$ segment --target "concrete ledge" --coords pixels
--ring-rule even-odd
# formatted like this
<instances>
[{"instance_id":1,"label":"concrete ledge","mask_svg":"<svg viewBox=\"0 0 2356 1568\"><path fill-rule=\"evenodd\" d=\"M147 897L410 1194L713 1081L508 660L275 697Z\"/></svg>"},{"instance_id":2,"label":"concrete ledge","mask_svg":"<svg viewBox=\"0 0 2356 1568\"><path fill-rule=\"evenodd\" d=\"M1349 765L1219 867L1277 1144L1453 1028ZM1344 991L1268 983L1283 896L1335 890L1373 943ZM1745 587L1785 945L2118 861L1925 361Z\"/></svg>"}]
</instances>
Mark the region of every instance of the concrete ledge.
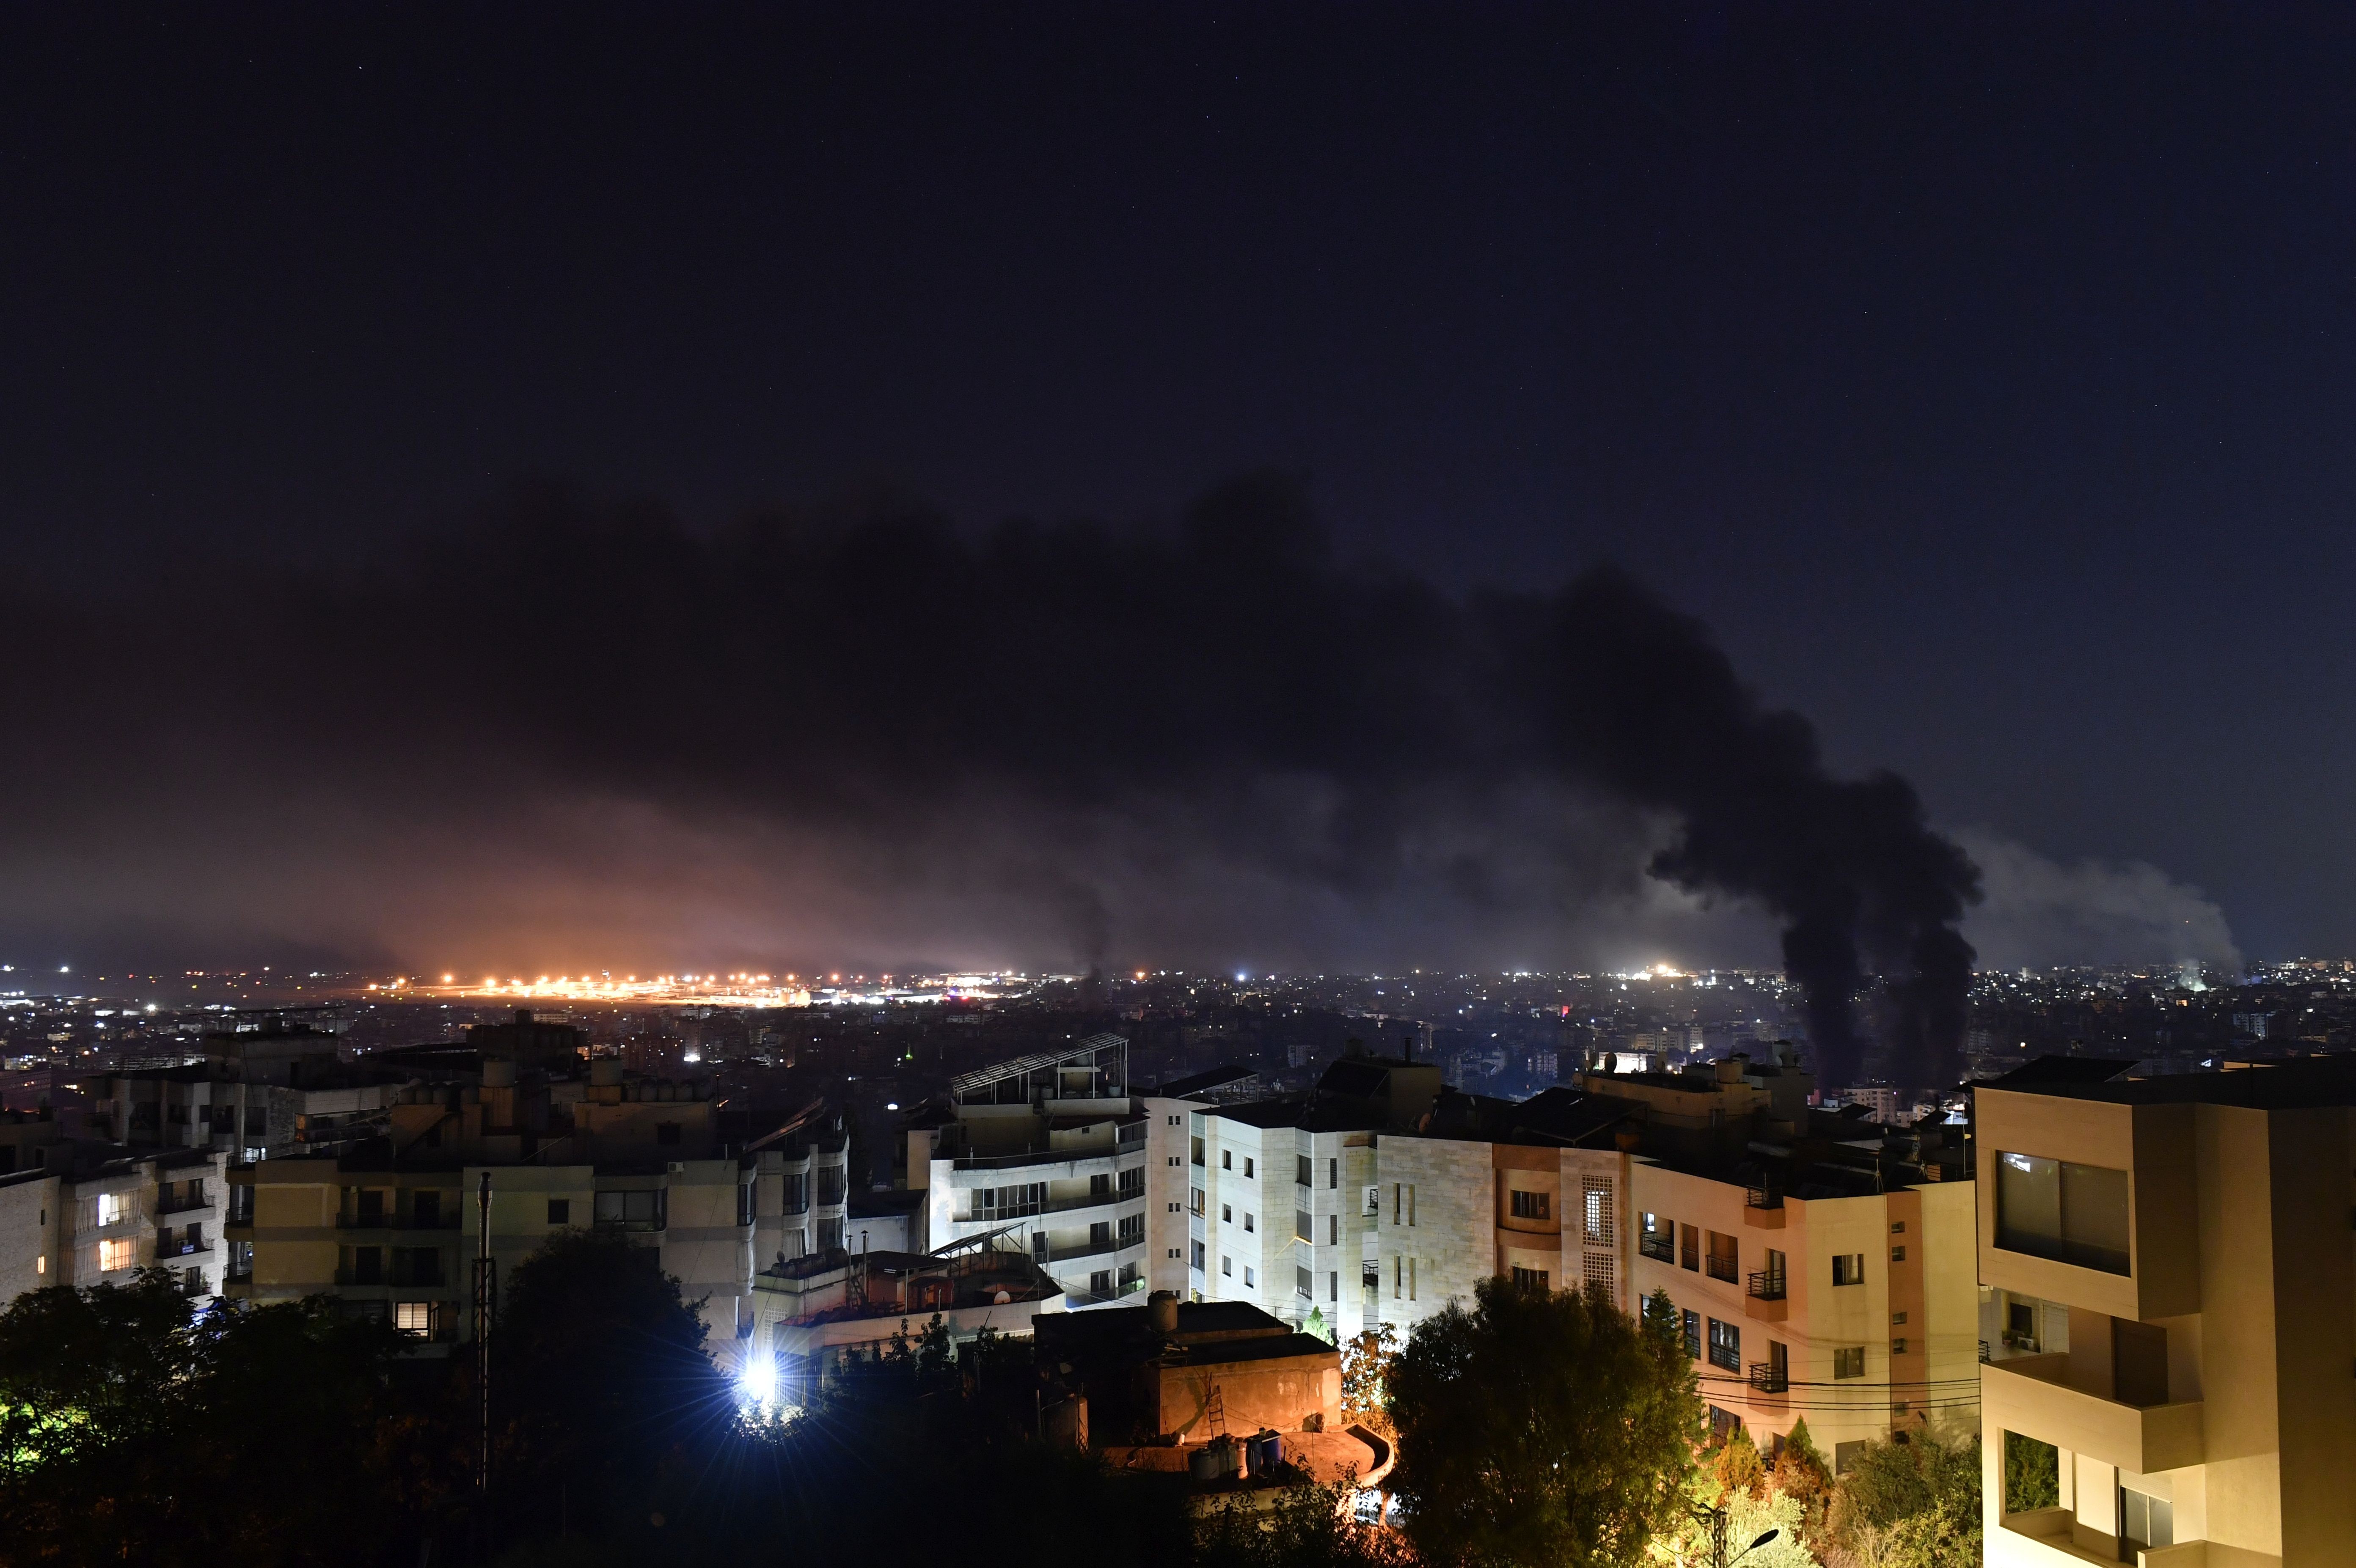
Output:
<instances>
[{"instance_id":1,"label":"concrete ledge","mask_svg":"<svg viewBox=\"0 0 2356 1568\"><path fill-rule=\"evenodd\" d=\"M2138 1407L2078 1390L2063 1381L2069 1362L2065 1355L2048 1355L1983 1364L1982 1392L1987 1423L2134 1472L2149 1474L2201 1464L2204 1460L2203 1404L2199 1402Z\"/></svg>"}]
</instances>

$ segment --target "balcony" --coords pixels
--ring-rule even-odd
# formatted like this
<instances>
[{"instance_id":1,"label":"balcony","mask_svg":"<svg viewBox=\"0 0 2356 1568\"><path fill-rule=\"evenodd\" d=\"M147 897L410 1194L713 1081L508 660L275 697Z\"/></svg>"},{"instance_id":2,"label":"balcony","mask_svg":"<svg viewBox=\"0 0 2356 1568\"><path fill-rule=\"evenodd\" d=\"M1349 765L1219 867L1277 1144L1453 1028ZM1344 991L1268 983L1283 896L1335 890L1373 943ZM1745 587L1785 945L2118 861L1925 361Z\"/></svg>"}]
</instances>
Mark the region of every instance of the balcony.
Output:
<instances>
[{"instance_id":1,"label":"balcony","mask_svg":"<svg viewBox=\"0 0 2356 1568\"><path fill-rule=\"evenodd\" d=\"M1640 1255L1667 1264L1674 1264L1676 1260L1674 1241L1666 1234L1639 1232L1638 1248Z\"/></svg>"},{"instance_id":2,"label":"balcony","mask_svg":"<svg viewBox=\"0 0 2356 1568\"><path fill-rule=\"evenodd\" d=\"M2069 1384L2069 1356L2054 1354L1989 1362L1981 1368L1982 1395L1990 1423L2139 1474L2170 1470L2205 1462L2204 1404L2199 1402L2136 1406Z\"/></svg>"},{"instance_id":3,"label":"balcony","mask_svg":"<svg viewBox=\"0 0 2356 1568\"><path fill-rule=\"evenodd\" d=\"M1786 1223L1783 1195L1780 1190L1765 1186L1752 1186L1747 1191L1743 1218L1746 1228L1783 1229Z\"/></svg>"},{"instance_id":4,"label":"balcony","mask_svg":"<svg viewBox=\"0 0 2356 1568\"><path fill-rule=\"evenodd\" d=\"M1753 1272L1748 1276L1745 1303L1746 1317L1769 1323L1786 1321L1788 1310L1786 1275L1781 1269Z\"/></svg>"},{"instance_id":5,"label":"balcony","mask_svg":"<svg viewBox=\"0 0 2356 1568\"><path fill-rule=\"evenodd\" d=\"M1705 1258L1705 1271L1709 1277L1731 1284L1740 1284L1740 1272L1736 1258L1710 1255Z\"/></svg>"},{"instance_id":6,"label":"balcony","mask_svg":"<svg viewBox=\"0 0 2356 1568\"><path fill-rule=\"evenodd\" d=\"M213 1207L211 1200L204 1193L172 1195L166 1192L159 1195L155 1213L160 1217L195 1211L207 1211Z\"/></svg>"},{"instance_id":7,"label":"balcony","mask_svg":"<svg viewBox=\"0 0 2356 1568\"><path fill-rule=\"evenodd\" d=\"M1747 1381L1753 1392L1765 1395L1782 1395L1788 1392L1789 1386L1787 1369L1766 1362L1750 1364Z\"/></svg>"},{"instance_id":8,"label":"balcony","mask_svg":"<svg viewBox=\"0 0 2356 1568\"><path fill-rule=\"evenodd\" d=\"M1144 1247L1146 1238L1141 1232L1132 1237L1123 1238L1119 1236L1101 1242L1088 1242L1066 1247L1052 1248L1046 1261L1053 1264L1102 1255Z\"/></svg>"}]
</instances>

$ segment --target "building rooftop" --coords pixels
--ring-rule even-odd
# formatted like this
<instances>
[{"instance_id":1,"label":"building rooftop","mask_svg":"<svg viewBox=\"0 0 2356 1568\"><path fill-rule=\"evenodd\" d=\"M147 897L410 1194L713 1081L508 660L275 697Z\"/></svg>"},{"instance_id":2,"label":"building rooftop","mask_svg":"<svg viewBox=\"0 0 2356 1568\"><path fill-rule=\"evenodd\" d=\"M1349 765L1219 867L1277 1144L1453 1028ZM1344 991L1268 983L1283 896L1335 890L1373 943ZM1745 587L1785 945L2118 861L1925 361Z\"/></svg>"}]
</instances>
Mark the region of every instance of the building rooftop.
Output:
<instances>
[{"instance_id":1,"label":"building rooftop","mask_svg":"<svg viewBox=\"0 0 2356 1568\"><path fill-rule=\"evenodd\" d=\"M2225 1062L2223 1071L2090 1082L2032 1078L2019 1082L2013 1074L1979 1087L2127 1104L2203 1104L2268 1110L2356 1106L2356 1055L2341 1053L2274 1061Z\"/></svg>"}]
</instances>

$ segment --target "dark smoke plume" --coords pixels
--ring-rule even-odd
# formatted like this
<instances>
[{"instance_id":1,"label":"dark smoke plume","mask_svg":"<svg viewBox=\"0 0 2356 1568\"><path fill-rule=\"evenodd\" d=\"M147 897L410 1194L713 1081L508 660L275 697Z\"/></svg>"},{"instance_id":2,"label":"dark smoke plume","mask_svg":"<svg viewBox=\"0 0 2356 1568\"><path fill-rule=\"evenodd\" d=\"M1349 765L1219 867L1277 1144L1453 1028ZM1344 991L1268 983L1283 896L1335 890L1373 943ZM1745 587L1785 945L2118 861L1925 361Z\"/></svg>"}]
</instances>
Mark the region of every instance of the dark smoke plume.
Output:
<instances>
[{"instance_id":1,"label":"dark smoke plume","mask_svg":"<svg viewBox=\"0 0 2356 1568\"><path fill-rule=\"evenodd\" d=\"M12 791L16 850L41 849L55 869L18 889L125 924L169 896L198 923L267 930L295 891L364 932L467 906L497 918L502 847L569 813L620 848L651 821L723 847L651 922L760 884L758 845L791 834L776 864L828 861L830 899L887 898L904 876L955 880L1055 914L1084 966L1102 965L1119 935L1100 869L1118 858L1148 890L1207 859L1345 901L1453 900L1468 910L1575 904L1601 880L1571 822L1622 821L1615 843L1650 832L1652 874L1687 891L1756 905L1781 923L1788 973L1805 988L1818 1065L1836 1083L1858 1071L1850 1000L1872 975L1892 983L1912 1076L1937 1083L1952 1072L1972 954L1957 929L1977 874L1898 777L1831 778L1804 719L1762 708L1703 629L1614 570L1590 571L1556 594L1490 592L1459 600L1405 572L1336 560L1295 485L1264 475L1220 488L1169 534L1018 520L970 539L919 504L882 499L829 515L773 515L699 538L653 507L593 507L553 487L520 495L486 525L436 540L403 570L364 581L249 583L106 610L21 604L10 703L35 741ZM147 817L174 824L150 881L107 880L109 834ZM456 894L415 892L412 868L432 863ZM235 844L233 875L189 846Z\"/></svg>"}]
</instances>

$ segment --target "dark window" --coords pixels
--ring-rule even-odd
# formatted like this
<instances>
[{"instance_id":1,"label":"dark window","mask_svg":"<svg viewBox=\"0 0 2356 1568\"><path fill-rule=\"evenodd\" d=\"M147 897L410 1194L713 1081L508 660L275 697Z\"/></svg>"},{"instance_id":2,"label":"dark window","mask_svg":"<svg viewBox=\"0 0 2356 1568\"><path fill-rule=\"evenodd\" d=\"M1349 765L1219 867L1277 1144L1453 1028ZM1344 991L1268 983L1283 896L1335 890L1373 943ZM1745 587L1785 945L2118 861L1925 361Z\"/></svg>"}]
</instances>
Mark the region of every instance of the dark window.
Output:
<instances>
[{"instance_id":1,"label":"dark window","mask_svg":"<svg viewBox=\"0 0 2356 1568\"><path fill-rule=\"evenodd\" d=\"M1997 1156L1997 1247L2120 1275L2129 1274L2128 1177L2126 1171L2002 1151Z\"/></svg>"},{"instance_id":2,"label":"dark window","mask_svg":"<svg viewBox=\"0 0 2356 1568\"><path fill-rule=\"evenodd\" d=\"M1312 1271L1306 1268L1296 1268L1296 1294L1302 1298L1313 1298L1313 1276Z\"/></svg>"},{"instance_id":3,"label":"dark window","mask_svg":"<svg viewBox=\"0 0 2356 1568\"><path fill-rule=\"evenodd\" d=\"M1689 1359L1699 1360L1702 1353L1700 1318L1697 1311L1684 1310L1681 1315L1682 1334Z\"/></svg>"},{"instance_id":4,"label":"dark window","mask_svg":"<svg viewBox=\"0 0 2356 1568\"><path fill-rule=\"evenodd\" d=\"M1120 1196L1126 1199L1141 1197L1145 1190L1144 1167L1134 1167L1119 1172L1119 1189Z\"/></svg>"},{"instance_id":5,"label":"dark window","mask_svg":"<svg viewBox=\"0 0 2356 1568\"><path fill-rule=\"evenodd\" d=\"M547 1221L551 1226L569 1225L569 1199L552 1199L547 1200Z\"/></svg>"},{"instance_id":6,"label":"dark window","mask_svg":"<svg viewBox=\"0 0 2356 1568\"><path fill-rule=\"evenodd\" d=\"M599 1229L643 1232L663 1229L666 1194L660 1189L598 1192L594 1198L595 1222Z\"/></svg>"},{"instance_id":7,"label":"dark window","mask_svg":"<svg viewBox=\"0 0 2356 1568\"><path fill-rule=\"evenodd\" d=\"M1090 1276L1090 1294L1101 1296L1112 1295L1114 1275L1110 1270L1093 1272Z\"/></svg>"},{"instance_id":8,"label":"dark window","mask_svg":"<svg viewBox=\"0 0 2356 1568\"><path fill-rule=\"evenodd\" d=\"M1089 1230L1089 1240L1091 1246L1100 1246L1110 1245L1112 1239L1112 1227L1108 1221L1098 1221L1091 1224Z\"/></svg>"},{"instance_id":9,"label":"dark window","mask_svg":"<svg viewBox=\"0 0 2356 1568\"><path fill-rule=\"evenodd\" d=\"M754 1187L749 1183L739 1183L736 1222L740 1227L751 1225L754 1221L755 1199Z\"/></svg>"},{"instance_id":10,"label":"dark window","mask_svg":"<svg viewBox=\"0 0 2356 1568\"><path fill-rule=\"evenodd\" d=\"M370 1285L383 1283L383 1249L373 1247L354 1248L352 1279L355 1285Z\"/></svg>"},{"instance_id":11,"label":"dark window","mask_svg":"<svg viewBox=\"0 0 2356 1568\"><path fill-rule=\"evenodd\" d=\"M412 1198L412 1213L414 1224L421 1227L432 1227L440 1225L441 1193L437 1190L423 1189L415 1192Z\"/></svg>"},{"instance_id":12,"label":"dark window","mask_svg":"<svg viewBox=\"0 0 2356 1568\"><path fill-rule=\"evenodd\" d=\"M1547 1294L1550 1289L1548 1271L1532 1269L1515 1265L1510 1271L1512 1282L1517 1287L1532 1293Z\"/></svg>"},{"instance_id":13,"label":"dark window","mask_svg":"<svg viewBox=\"0 0 2356 1568\"><path fill-rule=\"evenodd\" d=\"M1682 1228L1681 1243L1681 1264L1686 1270L1698 1272L1700 1267L1700 1230L1696 1227L1688 1225Z\"/></svg>"},{"instance_id":14,"label":"dark window","mask_svg":"<svg viewBox=\"0 0 2356 1568\"><path fill-rule=\"evenodd\" d=\"M1836 1254L1833 1258L1833 1284L1837 1286L1857 1285L1864 1284L1863 1253L1847 1254Z\"/></svg>"},{"instance_id":15,"label":"dark window","mask_svg":"<svg viewBox=\"0 0 2356 1568\"><path fill-rule=\"evenodd\" d=\"M1515 1189L1509 1193L1512 1218L1527 1220L1547 1220L1550 1216L1549 1195L1544 1192Z\"/></svg>"},{"instance_id":16,"label":"dark window","mask_svg":"<svg viewBox=\"0 0 2356 1568\"><path fill-rule=\"evenodd\" d=\"M1110 1199L1112 1192L1112 1179L1109 1173L1095 1173L1090 1176L1090 1198L1098 1200Z\"/></svg>"},{"instance_id":17,"label":"dark window","mask_svg":"<svg viewBox=\"0 0 2356 1568\"><path fill-rule=\"evenodd\" d=\"M1191 1164L1200 1167L1205 1164L1205 1139L1201 1136L1197 1136L1190 1137Z\"/></svg>"},{"instance_id":18,"label":"dark window","mask_svg":"<svg viewBox=\"0 0 2356 1568\"><path fill-rule=\"evenodd\" d=\"M1906 1260L1906 1248L1901 1246L1891 1249L1890 1261L1894 1264L1903 1264Z\"/></svg>"},{"instance_id":19,"label":"dark window","mask_svg":"<svg viewBox=\"0 0 2356 1568\"><path fill-rule=\"evenodd\" d=\"M681 1140L681 1130L680 1124L671 1122L657 1123L655 1129L657 1144L662 1146L678 1146Z\"/></svg>"},{"instance_id":20,"label":"dark window","mask_svg":"<svg viewBox=\"0 0 2356 1568\"><path fill-rule=\"evenodd\" d=\"M412 1250L410 1264L410 1283L422 1285L437 1285L442 1283L443 1274L441 1264L442 1255L438 1248L417 1248Z\"/></svg>"},{"instance_id":21,"label":"dark window","mask_svg":"<svg viewBox=\"0 0 2356 1568\"><path fill-rule=\"evenodd\" d=\"M1859 1379L1865 1375L1865 1349L1862 1346L1836 1349L1834 1354L1834 1376L1839 1380Z\"/></svg>"},{"instance_id":22,"label":"dark window","mask_svg":"<svg viewBox=\"0 0 2356 1568\"><path fill-rule=\"evenodd\" d=\"M1308 1155L1296 1156L1296 1184L1305 1187L1313 1186L1313 1162Z\"/></svg>"},{"instance_id":23,"label":"dark window","mask_svg":"<svg viewBox=\"0 0 2356 1568\"><path fill-rule=\"evenodd\" d=\"M1142 1215L1123 1216L1119 1222L1119 1244L1123 1246L1141 1244L1144 1239L1144 1222Z\"/></svg>"},{"instance_id":24,"label":"dark window","mask_svg":"<svg viewBox=\"0 0 2356 1568\"><path fill-rule=\"evenodd\" d=\"M383 1221L384 1194L380 1189L362 1189L358 1195L358 1211L359 1222L363 1225L380 1224Z\"/></svg>"},{"instance_id":25,"label":"dark window","mask_svg":"<svg viewBox=\"0 0 2356 1568\"><path fill-rule=\"evenodd\" d=\"M1190 1248L1189 1263L1191 1268L1198 1271L1205 1268L1205 1243L1198 1241L1194 1241L1189 1243Z\"/></svg>"}]
</instances>

